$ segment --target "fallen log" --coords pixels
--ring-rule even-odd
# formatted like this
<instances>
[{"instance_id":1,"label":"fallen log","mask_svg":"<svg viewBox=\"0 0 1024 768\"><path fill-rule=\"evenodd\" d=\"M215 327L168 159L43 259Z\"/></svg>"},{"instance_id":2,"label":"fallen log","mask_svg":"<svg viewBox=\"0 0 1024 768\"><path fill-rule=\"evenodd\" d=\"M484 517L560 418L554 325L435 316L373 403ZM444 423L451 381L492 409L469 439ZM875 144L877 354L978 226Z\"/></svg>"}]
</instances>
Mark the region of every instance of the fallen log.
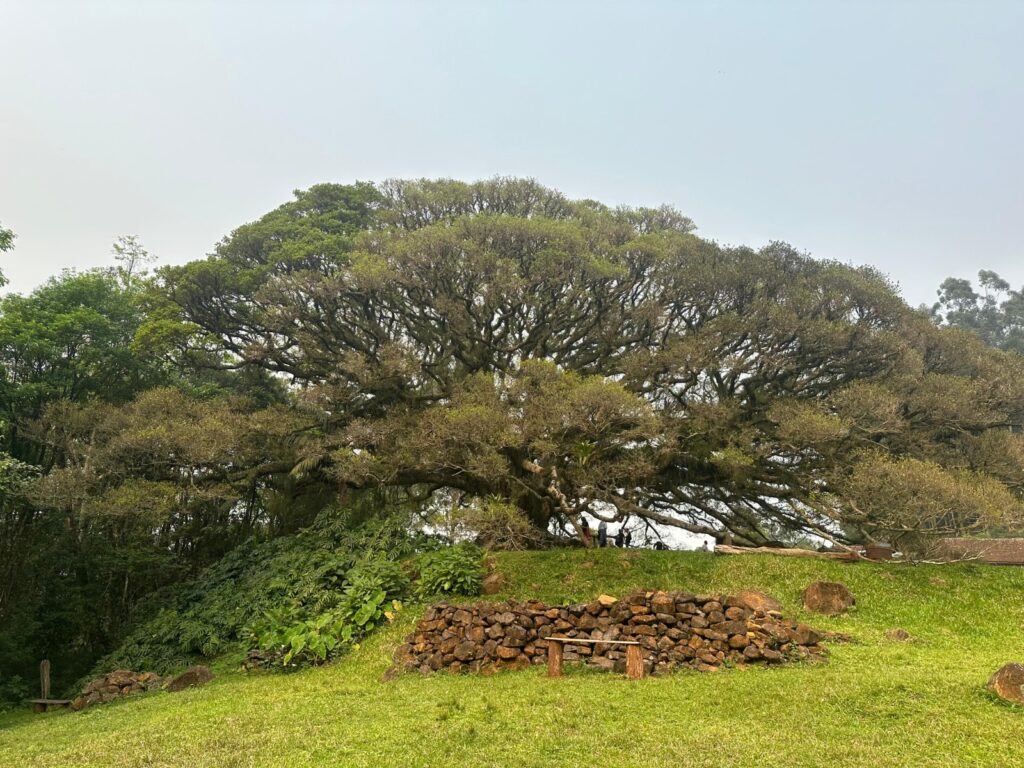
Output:
<instances>
[{"instance_id":1,"label":"fallen log","mask_svg":"<svg viewBox=\"0 0 1024 768\"><path fill-rule=\"evenodd\" d=\"M861 555L854 551L832 552L824 552L795 548L749 547L741 547L729 545L716 545L713 551L717 554L730 555L753 554L768 554L792 557L808 557L849 562L854 562L864 559Z\"/></svg>"}]
</instances>

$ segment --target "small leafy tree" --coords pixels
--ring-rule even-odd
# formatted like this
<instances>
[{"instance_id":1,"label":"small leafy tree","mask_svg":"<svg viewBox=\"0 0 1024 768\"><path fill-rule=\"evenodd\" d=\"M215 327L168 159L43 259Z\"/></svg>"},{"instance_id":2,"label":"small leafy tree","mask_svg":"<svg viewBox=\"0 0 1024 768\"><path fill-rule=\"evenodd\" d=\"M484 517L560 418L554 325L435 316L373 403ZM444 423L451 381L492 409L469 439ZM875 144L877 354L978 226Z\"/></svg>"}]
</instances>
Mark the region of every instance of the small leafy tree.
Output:
<instances>
[{"instance_id":1,"label":"small leafy tree","mask_svg":"<svg viewBox=\"0 0 1024 768\"><path fill-rule=\"evenodd\" d=\"M522 550L543 547L546 542L544 535L526 516L520 508L497 496L478 497L453 494L449 499L439 495L434 500L440 502L426 517L428 521L445 531L450 542L468 539L489 550L496 551Z\"/></svg>"},{"instance_id":2,"label":"small leafy tree","mask_svg":"<svg viewBox=\"0 0 1024 768\"><path fill-rule=\"evenodd\" d=\"M119 236L112 247L112 253L117 264L115 271L122 283L127 287L131 287L133 282L145 276L147 272L147 265L154 263L157 259L146 250L137 236L133 235Z\"/></svg>"}]
</instances>

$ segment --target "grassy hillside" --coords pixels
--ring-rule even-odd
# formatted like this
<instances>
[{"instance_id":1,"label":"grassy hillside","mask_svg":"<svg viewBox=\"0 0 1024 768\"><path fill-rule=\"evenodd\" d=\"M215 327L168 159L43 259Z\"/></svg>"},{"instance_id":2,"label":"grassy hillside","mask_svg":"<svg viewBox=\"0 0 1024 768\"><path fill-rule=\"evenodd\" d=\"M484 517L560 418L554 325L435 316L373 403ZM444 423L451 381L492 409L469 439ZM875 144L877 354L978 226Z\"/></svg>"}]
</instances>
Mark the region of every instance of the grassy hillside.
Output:
<instances>
[{"instance_id":1,"label":"grassy hillside","mask_svg":"<svg viewBox=\"0 0 1024 768\"><path fill-rule=\"evenodd\" d=\"M941 566L853 565L762 556L724 557L696 553L603 550L599 552L516 553L499 556L499 568L511 578L503 597L536 597L553 602L586 600L602 592L621 594L633 587L717 591L760 588L783 600L787 612L819 627L851 633L859 643L833 646L829 665L727 670L712 675L689 672L635 682L595 672L580 672L552 681L538 669L485 677L405 675L390 683L379 682L394 648L416 620L416 608L349 656L333 665L286 675L223 674L207 687L176 695L155 693L74 714L10 715L0 718L0 765L7 766L499 766L823 766L1024 766L1024 710L995 702L983 689L990 672L1007 661L1024 659L1024 570L970 565ZM841 580L858 596L853 613L832 620L798 613L798 595L814 579ZM907 645L885 641L885 629L902 626L919 639Z\"/></svg>"}]
</instances>

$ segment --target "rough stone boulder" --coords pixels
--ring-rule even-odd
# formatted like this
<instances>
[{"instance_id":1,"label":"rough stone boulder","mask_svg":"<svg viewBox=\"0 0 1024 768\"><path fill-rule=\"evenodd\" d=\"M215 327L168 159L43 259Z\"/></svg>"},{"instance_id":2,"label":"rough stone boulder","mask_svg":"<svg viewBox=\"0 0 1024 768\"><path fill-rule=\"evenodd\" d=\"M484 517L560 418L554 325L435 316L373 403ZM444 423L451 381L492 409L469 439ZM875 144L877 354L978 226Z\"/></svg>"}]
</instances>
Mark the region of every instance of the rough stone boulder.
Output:
<instances>
[{"instance_id":1,"label":"rough stone boulder","mask_svg":"<svg viewBox=\"0 0 1024 768\"><path fill-rule=\"evenodd\" d=\"M764 593L750 590L740 592L735 595L735 599L745 607L753 611L761 611L765 613L772 611L782 612L782 604L776 599Z\"/></svg>"},{"instance_id":2,"label":"rough stone boulder","mask_svg":"<svg viewBox=\"0 0 1024 768\"><path fill-rule=\"evenodd\" d=\"M481 585L481 593L484 595L494 595L501 591L504 587L506 582L504 575L499 572L493 572L484 578Z\"/></svg>"},{"instance_id":3,"label":"rough stone boulder","mask_svg":"<svg viewBox=\"0 0 1024 768\"><path fill-rule=\"evenodd\" d=\"M825 615L835 615L844 613L855 604L855 598L846 586L840 583L832 582L814 582L805 589L802 594L803 607L807 610Z\"/></svg>"},{"instance_id":4,"label":"rough stone boulder","mask_svg":"<svg viewBox=\"0 0 1024 768\"><path fill-rule=\"evenodd\" d=\"M166 683L165 687L168 692L179 692L191 687L195 687L203 685L214 679L214 675L208 667L201 665L190 667L178 675L172 678Z\"/></svg>"},{"instance_id":5,"label":"rough stone boulder","mask_svg":"<svg viewBox=\"0 0 1024 768\"><path fill-rule=\"evenodd\" d=\"M987 688L1001 698L1006 701L1024 706L1024 664L1011 663L1005 665L995 672L988 681Z\"/></svg>"}]
</instances>

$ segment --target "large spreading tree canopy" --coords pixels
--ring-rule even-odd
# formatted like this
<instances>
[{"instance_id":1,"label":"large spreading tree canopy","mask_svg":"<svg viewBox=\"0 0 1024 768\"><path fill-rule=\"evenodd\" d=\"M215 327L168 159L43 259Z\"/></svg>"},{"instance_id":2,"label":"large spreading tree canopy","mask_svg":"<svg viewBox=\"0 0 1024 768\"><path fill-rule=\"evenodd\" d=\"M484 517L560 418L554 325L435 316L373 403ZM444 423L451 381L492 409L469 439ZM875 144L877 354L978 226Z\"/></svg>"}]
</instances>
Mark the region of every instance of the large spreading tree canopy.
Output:
<instances>
[{"instance_id":1,"label":"large spreading tree canopy","mask_svg":"<svg viewBox=\"0 0 1024 768\"><path fill-rule=\"evenodd\" d=\"M907 307L887 281L874 270L814 259L778 242L759 249L724 247L695 235L692 221L670 208L611 208L593 201L573 201L530 180L498 179L474 184L440 181L315 186L222 241L208 259L163 269L137 343L198 367L262 371L287 384L292 402L288 482L343 489L388 489L422 501L454 498L467 505L499 499L538 530L573 530L586 515L611 521L633 518L758 545L794 531L846 542L968 530L1019 521L1024 444L1016 430L1024 421L1024 365L1021 358L986 348L966 333L935 328L928 317ZM282 455L267 456L268 471L251 475L272 479L282 466ZM225 460L217 482L242 469Z\"/></svg>"}]
</instances>

